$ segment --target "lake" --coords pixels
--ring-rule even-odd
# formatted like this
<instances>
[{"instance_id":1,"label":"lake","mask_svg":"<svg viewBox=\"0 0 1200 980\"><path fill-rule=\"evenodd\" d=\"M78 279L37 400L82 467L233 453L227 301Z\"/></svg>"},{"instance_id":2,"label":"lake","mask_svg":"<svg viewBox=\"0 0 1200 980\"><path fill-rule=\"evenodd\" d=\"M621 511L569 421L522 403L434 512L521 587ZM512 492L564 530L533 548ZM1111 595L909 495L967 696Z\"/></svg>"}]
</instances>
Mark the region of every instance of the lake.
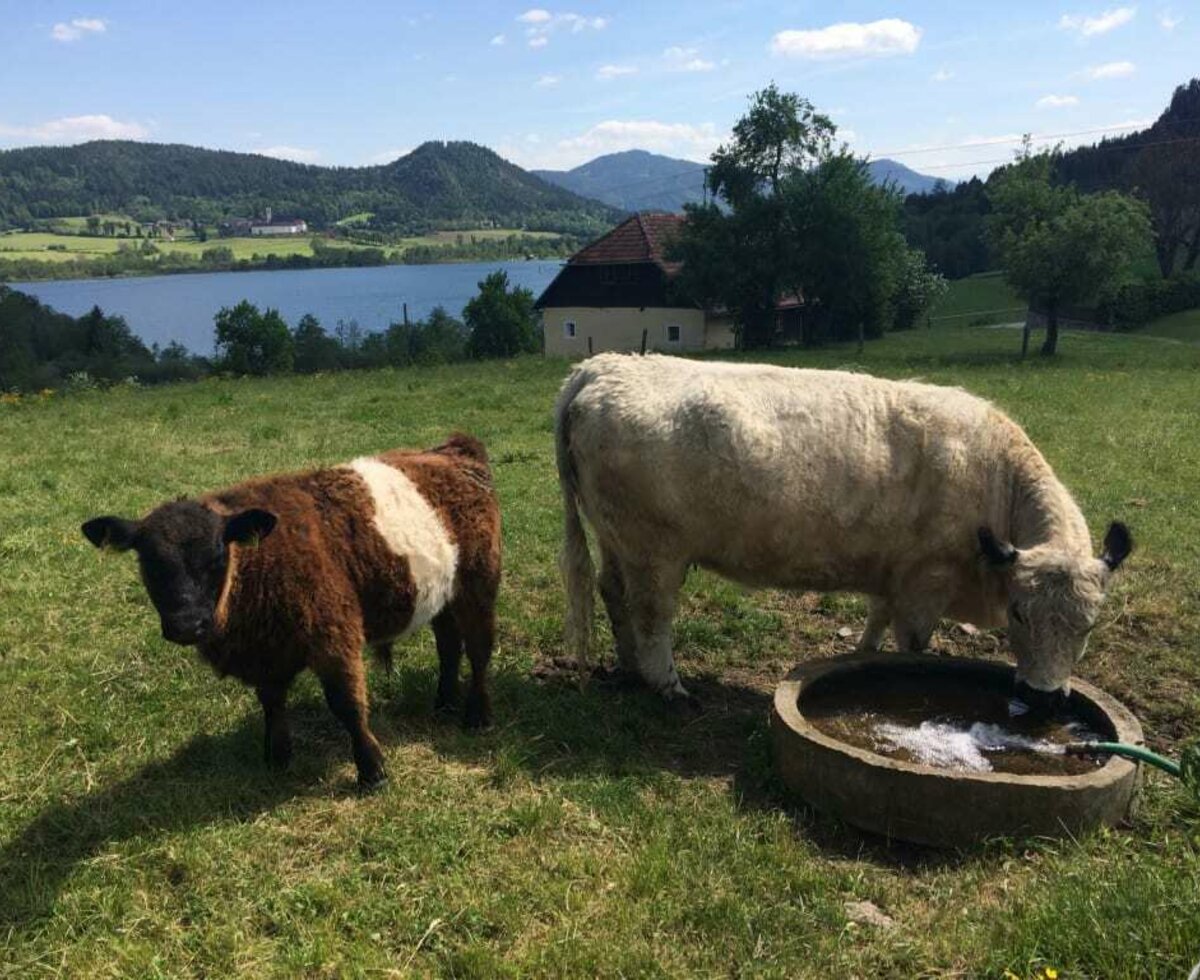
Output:
<instances>
[{"instance_id":1,"label":"lake","mask_svg":"<svg viewBox=\"0 0 1200 980\"><path fill-rule=\"evenodd\" d=\"M538 296L561 268L559 261L512 261L504 262L213 273L9 284L59 311L79 316L97 305L106 313L123 316L133 331L148 344L177 341L195 353L207 355L213 351L214 314L222 307L233 306L245 298L260 308L277 308L291 327L306 313L313 313L330 333L340 320L354 320L366 330L379 330L402 318L406 302L410 319L421 319L439 304L456 317L477 291L477 283L498 268L507 272L511 284L531 289Z\"/></svg>"}]
</instances>

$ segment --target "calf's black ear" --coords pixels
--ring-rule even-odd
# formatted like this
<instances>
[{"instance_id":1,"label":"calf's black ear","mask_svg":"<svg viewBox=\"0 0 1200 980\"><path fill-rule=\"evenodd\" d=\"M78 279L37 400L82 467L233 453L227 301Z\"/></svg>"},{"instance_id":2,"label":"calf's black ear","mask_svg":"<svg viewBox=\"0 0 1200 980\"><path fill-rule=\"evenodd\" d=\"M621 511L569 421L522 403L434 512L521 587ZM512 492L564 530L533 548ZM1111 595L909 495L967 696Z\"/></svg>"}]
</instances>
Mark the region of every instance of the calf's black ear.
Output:
<instances>
[{"instance_id":1,"label":"calf's black ear","mask_svg":"<svg viewBox=\"0 0 1200 980\"><path fill-rule=\"evenodd\" d=\"M1011 565L1017 559L1018 551L1011 543L1002 541L997 538L989 527L979 527L977 534L982 554L991 565L1001 567Z\"/></svg>"},{"instance_id":2,"label":"calf's black ear","mask_svg":"<svg viewBox=\"0 0 1200 980\"><path fill-rule=\"evenodd\" d=\"M90 542L98 548L111 548L118 551L125 551L132 547L136 526L135 522L112 516L101 516L85 522L81 527L81 531Z\"/></svg>"},{"instance_id":3,"label":"calf's black ear","mask_svg":"<svg viewBox=\"0 0 1200 980\"><path fill-rule=\"evenodd\" d=\"M1133 540L1130 532L1126 525L1120 522L1111 523L1104 540L1104 550L1100 559L1112 570L1116 570L1125 559L1133 551Z\"/></svg>"},{"instance_id":4,"label":"calf's black ear","mask_svg":"<svg viewBox=\"0 0 1200 980\"><path fill-rule=\"evenodd\" d=\"M259 509L248 509L232 516L227 520L223 534L224 543L236 542L241 544L266 538L276 526L277 520L275 515L267 511Z\"/></svg>"}]
</instances>

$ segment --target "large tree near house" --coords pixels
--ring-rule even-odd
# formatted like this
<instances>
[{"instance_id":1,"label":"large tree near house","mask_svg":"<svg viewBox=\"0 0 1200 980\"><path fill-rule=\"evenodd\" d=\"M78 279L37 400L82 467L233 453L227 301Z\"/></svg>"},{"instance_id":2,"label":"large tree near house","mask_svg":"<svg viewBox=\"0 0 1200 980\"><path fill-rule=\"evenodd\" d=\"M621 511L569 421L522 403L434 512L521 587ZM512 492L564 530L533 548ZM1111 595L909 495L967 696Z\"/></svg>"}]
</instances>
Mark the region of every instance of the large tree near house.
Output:
<instances>
[{"instance_id":1,"label":"large tree near house","mask_svg":"<svg viewBox=\"0 0 1200 980\"><path fill-rule=\"evenodd\" d=\"M1057 352L1060 313L1065 306L1093 301L1107 288L1113 286L1134 257L1149 246L1152 231L1145 203L1113 191L1083 196L1073 186L1053 185L1050 178L1055 157L1054 151L1024 157L990 180L988 194L993 210L988 219L988 234L1007 279L1016 292L1046 315L1046 335L1041 354L1050 356ZM1024 356L1029 339L1026 328L1021 349Z\"/></svg>"},{"instance_id":2,"label":"large tree near house","mask_svg":"<svg viewBox=\"0 0 1200 980\"><path fill-rule=\"evenodd\" d=\"M830 157L836 126L799 95L782 92L773 84L752 96L749 111L735 124L730 140L713 153L706 183L714 202L686 207L688 218L674 252L684 261L680 286L704 305L722 305L732 311L739 326L741 347L765 347L773 338L775 299L790 286L795 278L797 235L791 225L784 187L793 176Z\"/></svg>"},{"instance_id":3,"label":"large tree near house","mask_svg":"<svg viewBox=\"0 0 1200 980\"><path fill-rule=\"evenodd\" d=\"M775 335L776 304L784 297L803 296L805 342L879 335L894 314L893 299L908 252L899 231L900 199L891 189L873 186L865 162L834 146L835 125L800 96L781 92L773 85L753 95L748 113L734 126L731 139L714 153L706 182L714 203L687 206L687 219L673 252L683 262L679 285L685 294L707 307L727 308L733 314L742 348L769 346Z\"/></svg>"}]
</instances>

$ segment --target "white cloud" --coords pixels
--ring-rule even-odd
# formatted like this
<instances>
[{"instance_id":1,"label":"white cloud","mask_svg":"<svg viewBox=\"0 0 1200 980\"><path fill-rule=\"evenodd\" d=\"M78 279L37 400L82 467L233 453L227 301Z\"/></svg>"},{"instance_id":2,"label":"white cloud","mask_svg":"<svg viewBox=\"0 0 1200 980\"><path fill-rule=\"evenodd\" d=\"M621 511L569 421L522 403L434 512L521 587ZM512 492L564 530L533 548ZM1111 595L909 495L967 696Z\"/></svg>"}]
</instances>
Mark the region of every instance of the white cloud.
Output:
<instances>
[{"instance_id":1,"label":"white cloud","mask_svg":"<svg viewBox=\"0 0 1200 980\"><path fill-rule=\"evenodd\" d=\"M51 36L54 40L65 43L79 40L88 34L103 33L107 30L107 22L98 18L76 18L69 22L61 22L54 24L51 30Z\"/></svg>"},{"instance_id":2,"label":"white cloud","mask_svg":"<svg viewBox=\"0 0 1200 980\"><path fill-rule=\"evenodd\" d=\"M525 31L530 48L538 48L546 46L552 33L560 29L566 30L573 34L591 30L596 31L605 29L608 25L608 19L604 17L590 17L573 13L553 13L541 8L533 8L518 16L516 20L527 25Z\"/></svg>"},{"instance_id":3,"label":"white cloud","mask_svg":"<svg viewBox=\"0 0 1200 980\"><path fill-rule=\"evenodd\" d=\"M1063 96L1052 94L1039 98L1035 104L1035 108L1040 109L1045 109L1071 107L1078 105L1079 100L1076 96L1070 95Z\"/></svg>"},{"instance_id":4,"label":"white cloud","mask_svg":"<svg viewBox=\"0 0 1200 980\"><path fill-rule=\"evenodd\" d=\"M256 150L258 154L270 157L302 163L313 163L319 158L320 154L318 150L282 145L278 145Z\"/></svg>"},{"instance_id":5,"label":"white cloud","mask_svg":"<svg viewBox=\"0 0 1200 980\"><path fill-rule=\"evenodd\" d=\"M774 35L769 46L772 53L781 57L812 59L831 59L857 57L874 57L914 53L919 44L923 29L903 20L891 18L867 23L842 22L815 30L785 30Z\"/></svg>"},{"instance_id":6,"label":"white cloud","mask_svg":"<svg viewBox=\"0 0 1200 980\"><path fill-rule=\"evenodd\" d=\"M1084 71L1085 76L1094 80L1098 80L1129 77L1135 73L1136 69L1135 64L1129 61L1117 61L1090 67Z\"/></svg>"},{"instance_id":7,"label":"white cloud","mask_svg":"<svg viewBox=\"0 0 1200 980\"><path fill-rule=\"evenodd\" d=\"M705 72L713 70L716 66L714 62L704 59L697 48L688 48L673 46L664 50L663 58L668 70L684 72Z\"/></svg>"},{"instance_id":8,"label":"white cloud","mask_svg":"<svg viewBox=\"0 0 1200 980\"><path fill-rule=\"evenodd\" d=\"M1137 7L1117 7L1095 16L1071 15L1063 14L1058 24L1061 29L1075 31L1085 37L1089 37L1106 33L1131 21L1136 15Z\"/></svg>"},{"instance_id":9,"label":"white cloud","mask_svg":"<svg viewBox=\"0 0 1200 980\"><path fill-rule=\"evenodd\" d=\"M30 126L8 126L0 123L0 139L15 140L26 142L62 145L101 139L118 139L137 140L146 138L150 131L140 123L119 121L105 114L96 114L61 118Z\"/></svg>"},{"instance_id":10,"label":"white cloud","mask_svg":"<svg viewBox=\"0 0 1200 980\"><path fill-rule=\"evenodd\" d=\"M540 77L535 83L535 87L546 88L555 86L559 84L561 80L561 76L547 74Z\"/></svg>"},{"instance_id":11,"label":"white cloud","mask_svg":"<svg viewBox=\"0 0 1200 980\"><path fill-rule=\"evenodd\" d=\"M493 46L503 46L506 42L506 36L502 33L492 37L489 43Z\"/></svg>"},{"instance_id":12,"label":"white cloud","mask_svg":"<svg viewBox=\"0 0 1200 980\"><path fill-rule=\"evenodd\" d=\"M1183 18L1175 15L1172 10L1168 8L1162 11L1158 17L1158 21L1163 30L1170 32L1181 23Z\"/></svg>"},{"instance_id":13,"label":"white cloud","mask_svg":"<svg viewBox=\"0 0 1200 980\"><path fill-rule=\"evenodd\" d=\"M635 66L629 65L607 64L600 67L596 73L596 77L601 80L608 80L622 76L636 74L639 69Z\"/></svg>"},{"instance_id":14,"label":"white cloud","mask_svg":"<svg viewBox=\"0 0 1200 980\"><path fill-rule=\"evenodd\" d=\"M937 82L939 83L948 81L955 77L954 71L942 68L933 73L930 77L931 81Z\"/></svg>"}]
</instances>

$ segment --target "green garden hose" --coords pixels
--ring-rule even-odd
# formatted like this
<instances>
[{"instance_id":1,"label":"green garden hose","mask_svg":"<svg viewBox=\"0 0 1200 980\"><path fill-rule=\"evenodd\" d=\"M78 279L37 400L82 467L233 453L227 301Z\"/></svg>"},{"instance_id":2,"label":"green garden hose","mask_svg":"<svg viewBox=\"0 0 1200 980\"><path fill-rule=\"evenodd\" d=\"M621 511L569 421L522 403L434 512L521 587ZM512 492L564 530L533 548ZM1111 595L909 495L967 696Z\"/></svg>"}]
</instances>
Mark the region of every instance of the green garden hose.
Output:
<instances>
[{"instance_id":1,"label":"green garden hose","mask_svg":"<svg viewBox=\"0 0 1200 980\"><path fill-rule=\"evenodd\" d=\"M1084 742L1068 744L1065 748L1069 754L1114 754L1150 764L1181 780L1197 804L1200 804L1200 740L1194 740L1183 749L1178 763L1138 746L1114 742Z\"/></svg>"},{"instance_id":2,"label":"green garden hose","mask_svg":"<svg viewBox=\"0 0 1200 980\"><path fill-rule=\"evenodd\" d=\"M1144 747L1115 742L1103 742L1090 741L1086 742L1070 743L1064 747L1068 754L1105 754L1116 755L1150 764L1177 778L1183 779L1183 772L1180 764L1150 751Z\"/></svg>"}]
</instances>

